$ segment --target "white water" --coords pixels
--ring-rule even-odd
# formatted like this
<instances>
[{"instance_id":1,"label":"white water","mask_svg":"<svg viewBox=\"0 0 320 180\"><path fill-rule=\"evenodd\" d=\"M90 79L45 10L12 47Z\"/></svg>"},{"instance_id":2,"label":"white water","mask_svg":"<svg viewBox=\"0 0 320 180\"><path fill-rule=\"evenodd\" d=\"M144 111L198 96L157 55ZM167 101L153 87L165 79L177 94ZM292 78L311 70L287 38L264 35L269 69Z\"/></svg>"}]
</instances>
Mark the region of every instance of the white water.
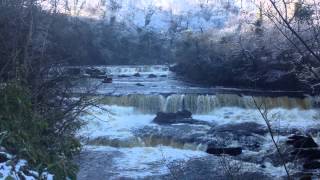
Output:
<instances>
[{"instance_id":1,"label":"white water","mask_svg":"<svg viewBox=\"0 0 320 180\"><path fill-rule=\"evenodd\" d=\"M102 67L100 68L108 73L106 74L115 75L133 75L137 73L142 74L140 75L152 74L150 73L157 75L167 75L170 73L169 68L169 67L161 65L156 65L158 66L114 66Z\"/></svg>"},{"instance_id":2,"label":"white water","mask_svg":"<svg viewBox=\"0 0 320 180\"><path fill-rule=\"evenodd\" d=\"M80 135L94 139L94 138L106 136L112 138L126 139L133 137L133 131L140 129L146 126L159 126L151 122L155 116L154 114L144 114L138 111L135 111L133 107L110 106L104 105L102 110L97 108L93 108L89 111L90 113L81 117L88 123L79 133ZM320 115L318 110L314 109L309 110L291 109L275 108L277 109L271 109L268 114L271 124L275 128L296 128L302 130L302 131L312 127L316 127L320 125ZM254 122L264 125L265 121L261 117L259 111L255 109L248 109L232 107L225 107L223 108L219 108L205 115L199 114L194 114L192 118L222 125L223 124L233 123Z\"/></svg>"},{"instance_id":3,"label":"white water","mask_svg":"<svg viewBox=\"0 0 320 180\"><path fill-rule=\"evenodd\" d=\"M191 158L208 156L203 152L177 149L165 146L151 147L143 147L123 148L119 148L96 146L86 146L86 150L94 151L96 152L103 151L101 152L110 151L117 151L123 155L113 158L114 164L116 168L116 171L121 172L121 177L134 178L140 178L148 176L162 175L170 173L168 167L170 162L175 161L181 161L188 160ZM149 166L153 164L153 168Z\"/></svg>"},{"instance_id":4,"label":"white water","mask_svg":"<svg viewBox=\"0 0 320 180\"><path fill-rule=\"evenodd\" d=\"M178 161L187 161L192 159L201 157L206 158L207 154L203 152L204 148L195 148L192 146L181 145L174 142L170 143L171 147L167 146L159 146L161 140L157 139L157 143L144 142L147 141L136 137L135 132L150 126L160 130L161 126L152 122L156 113L160 111L173 112L183 109L190 110L193 114L193 118L199 120L219 125L230 124L236 124L246 122L255 122L265 126L264 121L256 108L251 96L241 96L227 93L207 94L215 89L203 87L198 87L181 82L163 66L146 67L142 66L128 67L101 67L106 73L114 75L114 84L103 86L98 93L109 92L114 92L106 96L99 96L100 100L98 102L103 109L91 108L88 113L82 116L83 121L88 124L82 128L78 135L86 138L89 144L85 146L85 150L90 153L102 153L102 159L94 160L90 163L99 163L96 161L112 161L111 167L106 167L113 171L108 174L110 179L117 179L125 177L138 179L162 175L170 173L168 164ZM291 98L290 97L254 97L258 104L263 103L267 105L269 109L268 117L273 128L280 128L297 129L304 132L309 129L319 127L320 117L318 109L315 109L316 102L315 98L307 97L302 99L298 98ZM247 167L253 167L257 171L261 171L276 176L284 175L284 170L280 167L275 167L271 164L266 163L267 169L258 169L258 165L247 163ZM261 151L255 153L264 153L273 146L270 139L266 137L266 143ZM119 75L132 75L136 73L140 73L142 77L116 77ZM156 74L158 77L154 79L146 78L150 74ZM138 82L145 83L144 87L134 86ZM165 138L162 143L168 145L167 141ZM169 77L159 77L160 75L166 75ZM196 132L185 132L188 133L198 133ZM163 95L164 92L169 95ZM253 152L246 152L249 154Z\"/></svg>"},{"instance_id":5,"label":"white water","mask_svg":"<svg viewBox=\"0 0 320 180\"><path fill-rule=\"evenodd\" d=\"M298 98L280 97L261 97L241 96L229 94L206 95L190 94L175 94L167 96L161 95L150 95L132 94L134 95L110 96L103 96L100 102L104 104L113 105L123 106L128 107L132 107L141 112L146 113L152 113L154 114L161 111L164 112L176 112L182 109L186 109L196 114L207 114L219 108L226 107L236 107L248 109L252 109L256 107L254 100L256 101L258 105L265 104L269 108L279 108L292 109L296 108L303 109L311 109L314 104L314 100L311 98L306 98L302 99Z\"/></svg>"},{"instance_id":6,"label":"white water","mask_svg":"<svg viewBox=\"0 0 320 180\"><path fill-rule=\"evenodd\" d=\"M146 146L135 137L133 132L147 126L160 126L152 123L152 119L156 116L152 114L143 114L131 107L104 106L104 108L110 110L112 114L96 109L92 111L96 117L83 116L89 124L79 134L93 140L100 137L107 137L111 139L109 143L101 145L95 146L84 146L89 150L94 152L98 151L105 152L117 152L116 158L105 157L107 162L109 158L112 159L113 172L118 173L112 178L129 177L139 179L145 177L170 174L168 164L178 161L185 161L199 157L207 157L206 153L200 151L188 150L188 146L184 146L185 149L177 149L178 146L167 147L161 146L153 146L155 147ZM285 109L279 108L270 110L271 123L274 128L297 128L303 131L309 128L318 126L320 121L317 110ZM220 124L248 122L257 122L261 124L265 123L259 114L257 110L251 109L235 108L227 107L217 109L206 115L193 115L194 118L210 122L214 122ZM266 171L273 176L280 176L285 174L281 167L274 167L273 165L266 163L267 166ZM257 153L264 153L273 146L270 138L264 146L266 150ZM259 167L249 163L252 170Z\"/></svg>"},{"instance_id":7,"label":"white water","mask_svg":"<svg viewBox=\"0 0 320 180\"><path fill-rule=\"evenodd\" d=\"M119 138L120 139L124 139L129 138L133 136L132 131L137 129L142 128L147 125L150 125L155 115L149 114L143 114L134 111L134 108L130 107L108 106L103 106L104 110L97 108L91 108L88 114L81 117L87 124L79 133L81 135L93 139L98 137L107 136L113 139Z\"/></svg>"},{"instance_id":8,"label":"white water","mask_svg":"<svg viewBox=\"0 0 320 180\"><path fill-rule=\"evenodd\" d=\"M320 122L320 117L319 110L314 109L308 110L302 110L297 108L293 109L276 108L269 110L268 115L271 124L275 129L282 128L295 128L299 129L303 131L312 127L317 127ZM265 122L262 118L258 110L254 109L250 109L236 108L227 107L225 108L221 108L214 111L206 115L194 115L193 118L211 122L215 122L219 124L237 123L250 122L255 122L261 124L265 124Z\"/></svg>"}]
</instances>

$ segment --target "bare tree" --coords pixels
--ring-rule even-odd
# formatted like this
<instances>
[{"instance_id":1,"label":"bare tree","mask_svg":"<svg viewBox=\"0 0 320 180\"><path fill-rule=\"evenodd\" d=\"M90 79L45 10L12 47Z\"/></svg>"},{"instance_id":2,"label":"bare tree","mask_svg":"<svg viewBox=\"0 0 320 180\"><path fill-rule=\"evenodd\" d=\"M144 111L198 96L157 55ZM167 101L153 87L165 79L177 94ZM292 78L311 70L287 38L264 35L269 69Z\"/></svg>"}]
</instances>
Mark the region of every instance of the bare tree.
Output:
<instances>
[{"instance_id":1,"label":"bare tree","mask_svg":"<svg viewBox=\"0 0 320 180\"><path fill-rule=\"evenodd\" d=\"M287 166L281 151L279 146L275 139L273 129L271 124L270 121L268 114L268 109L267 105L264 101L263 99L261 103L258 103L254 97L252 97L254 103L261 116L262 117L266 124L273 143L281 160L282 165L284 168L287 175L287 178L290 180L291 178L288 167Z\"/></svg>"}]
</instances>

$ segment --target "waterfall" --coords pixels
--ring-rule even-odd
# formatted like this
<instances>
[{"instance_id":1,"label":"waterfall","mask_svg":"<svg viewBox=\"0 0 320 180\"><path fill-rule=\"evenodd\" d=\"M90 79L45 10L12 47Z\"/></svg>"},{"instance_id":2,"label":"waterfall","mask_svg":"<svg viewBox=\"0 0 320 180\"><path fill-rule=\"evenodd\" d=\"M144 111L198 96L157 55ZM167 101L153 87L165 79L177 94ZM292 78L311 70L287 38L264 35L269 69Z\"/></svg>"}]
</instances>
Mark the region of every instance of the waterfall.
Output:
<instances>
[{"instance_id":1,"label":"waterfall","mask_svg":"<svg viewBox=\"0 0 320 180\"><path fill-rule=\"evenodd\" d=\"M103 66L95 67L98 69L108 74L117 75L125 74L126 75L132 75L136 73L145 74L151 74L149 73L156 74L167 74L169 73L169 69L167 66L161 65L147 66L142 65L138 66Z\"/></svg>"},{"instance_id":2,"label":"waterfall","mask_svg":"<svg viewBox=\"0 0 320 180\"><path fill-rule=\"evenodd\" d=\"M86 141L87 144L101 146L101 145L105 146L109 146L118 148L147 147L155 147L161 145L168 146L180 149L182 149L204 151L206 150L207 146L206 144L198 143L189 143L166 137L155 136L151 134L149 136L141 138L137 137L134 137L126 139L111 139L107 137L101 137L89 140Z\"/></svg>"},{"instance_id":3,"label":"waterfall","mask_svg":"<svg viewBox=\"0 0 320 180\"><path fill-rule=\"evenodd\" d=\"M100 103L108 105L128 106L133 107L137 110L144 113L156 113L160 111L167 112L175 112L184 108L190 111L195 114L206 114L211 112L215 109L221 107L237 107L249 109L252 108L256 108L252 96L242 96L231 94L206 95L188 94L175 94L167 96L161 95L142 95L136 94L134 95L112 96L105 96L100 99ZM298 108L303 109L311 109L315 103L315 99L310 97L302 98L280 97L254 97L258 104L266 104L268 108L276 108L280 107L288 109Z\"/></svg>"}]
</instances>

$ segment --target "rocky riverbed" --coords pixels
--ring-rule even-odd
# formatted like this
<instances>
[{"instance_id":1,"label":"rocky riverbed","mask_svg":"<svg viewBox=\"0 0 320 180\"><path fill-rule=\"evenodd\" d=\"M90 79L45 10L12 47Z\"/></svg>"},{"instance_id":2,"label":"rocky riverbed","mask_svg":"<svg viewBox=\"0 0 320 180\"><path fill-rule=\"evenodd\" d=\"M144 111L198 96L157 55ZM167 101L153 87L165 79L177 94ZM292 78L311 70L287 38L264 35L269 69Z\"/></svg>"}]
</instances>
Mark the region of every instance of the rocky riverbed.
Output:
<instances>
[{"instance_id":1,"label":"rocky riverbed","mask_svg":"<svg viewBox=\"0 0 320 180\"><path fill-rule=\"evenodd\" d=\"M309 96L297 97L291 97L279 95L269 96L250 96L246 93L222 93L218 92L206 93L215 89L189 85L181 82L165 69L159 68L125 68L121 67L110 69L106 72L112 72L114 78L112 84L100 87L98 94L93 97L97 99L97 107L92 108L81 117L86 124L78 134L84 145L83 151L76 160L80 166L79 179L200 179L286 179L286 173L283 167L281 158L276 150L265 122L253 102L253 98L259 103L267 105L269 122L272 128L274 136L291 175L295 178L312 178L317 179L319 175L317 157L309 157L305 155L311 152L318 153L318 147L300 146L302 142L312 140L317 146L319 142L320 117L317 105L317 98ZM135 86L137 82L145 86ZM154 73L157 77L148 77ZM299 135L298 141L293 135ZM134 76L137 72L141 76ZM118 92L113 90L120 88Z\"/></svg>"}]
</instances>

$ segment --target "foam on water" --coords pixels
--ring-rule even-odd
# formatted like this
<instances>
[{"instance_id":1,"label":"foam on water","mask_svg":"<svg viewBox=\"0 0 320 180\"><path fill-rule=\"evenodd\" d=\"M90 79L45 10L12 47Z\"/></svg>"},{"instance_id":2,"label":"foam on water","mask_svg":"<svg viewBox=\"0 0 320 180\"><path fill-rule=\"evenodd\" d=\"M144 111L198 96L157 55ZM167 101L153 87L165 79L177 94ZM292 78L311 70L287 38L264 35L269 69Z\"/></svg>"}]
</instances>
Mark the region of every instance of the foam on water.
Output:
<instances>
[{"instance_id":1,"label":"foam on water","mask_svg":"<svg viewBox=\"0 0 320 180\"><path fill-rule=\"evenodd\" d=\"M190 110L193 114L193 118L219 125L249 122L253 122L266 125L255 105L251 96L242 95L242 90L232 90L235 94L226 93L223 89L220 93L215 87L204 87L180 81L174 74L169 72L168 67L164 66L111 66L107 67L96 67L109 75L113 75L113 84L104 84L97 90L97 94L101 94L102 99L98 102L102 108L90 108L86 114L81 117L87 124L79 132L79 136L87 137L90 141L85 141L91 146L85 145L85 150L93 152L93 158L97 157L95 152L107 152L107 154L101 153L96 162L100 169L100 161L104 165L105 161L112 161L110 172L115 180L123 177L132 178L154 177L169 174L168 164L177 161L187 161L193 158L203 157L207 159L208 155L196 148L183 149L185 144L179 144L175 146L176 140L166 139L162 136L145 137L151 141L149 143L136 133L147 126L152 126L152 130L162 130L160 125L152 123L156 113L160 111L173 112L183 109ZM315 109L320 100L315 97L296 98L292 97L280 96L265 97L263 91L256 94L255 100L259 103L264 103L269 107L268 117L273 128L283 128L305 130L319 126L320 118L319 109ZM241 162L252 171L267 173L278 177L286 174L282 167L275 167L267 162L264 169L260 168L258 164ZM260 153L268 153L269 149L274 149L271 139L268 135L261 141L265 141L258 152L243 152L253 158ZM194 130L191 134L206 133L203 128L197 128L193 125L187 125ZM88 79L86 83L101 82L98 80ZM88 159L88 168L96 161ZM156 78L149 78L149 74L156 74ZM279 141L284 141L285 136L279 136ZM213 160L218 164L218 159L214 156ZM156 146L163 143L169 146ZM96 170L94 166L92 169L95 174ZM136 73L142 76L132 76ZM205 126L210 130L211 126ZM234 161L229 157L229 161Z\"/></svg>"},{"instance_id":2,"label":"foam on water","mask_svg":"<svg viewBox=\"0 0 320 180\"><path fill-rule=\"evenodd\" d=\"M150 147L145 147L123 148L115 148L104 146L86 146L85 149L92 151L119 151L119 156L113 158L112 160L118 172L114 172L121 174L121 177L134 178L140 178L150 176L164 175L170 173L168 167L170 162L177 161L186 161L192 158L195 158L207 156L209 155L200 151L196 151L177 149L170 147L166 146Z\"/></svg>"},{"instance_id":3,"label":"foam on water","mask_svg":"<svg viewBox=\"0 0 320 180\"><path fill-rule=\"evenodd\" d=\"M111 165L108 169L112 169L112 173L110 173L108 178L112 179L127 178L140 179L148 177L160 177L163 175L177 175L173 173L178 173L183 170L184 167L188 161L196 160L198 164L205 163L203 160L207 158L212 163L218 165L210 167L210 168L220 175L228 175L222 164L222 162L226 163L233 167L239 167L240 172L259 172L268 174L277 179L282 179L279 177L285 176L285 171L282 166L276 167L269 163L265 163L266 168L259 167L259 165L252 163L240 161L227 156L223 157L208 155L206 152L177 149L168 146L146 147L122 148L116 148L105 146L85 146L84 150L88 152L95 153L96 155L100 153L104 155L110 153L110 158L106 161L112 161Z\"/></svg>"},{"instance_id":4,"label":"foam on water","mask_svg":"<svg viewBox=\"0 0 320 180\"><path fill-rule=\"evenodd\" d=\"M138 178L159 176L169 174L168 164L177 161L187 161L195 158L208 156L205 152L201 151L188 150L165 146L143 147L143 143L138 143L131 146L115 146L111 147L107 144L104 146L85 146L85 150L96 152L116 152L112 160L112 165L114 169L112 171L116 174L115 178L122 177ZM113 139L127 139L134 138L134 131L144 128L146 126L159 126L151 122L155 114L144 114L136 110L132 107L125 107L102 105L103 110L96 108L90 109L90 113L81 117L88 123L79 133L79 135L86 136L91 139L102 137L107 137ZM297 128L302 130L313 127L318 126L320 117L317 109L304 110L296 108L292 109L276 108L269 111L269 115L272 126L279 128ZM254 109L237 108L233 107L218 108L206 115L194 115L192 118L215 123L220 124L250 122L256 122L264 125L265 123L258 111ZM259 165L252 163L239 162L244 164L252 170L267 173L270 175L279 177L285 175L284 170L280 167L275 167L271 164L266 163L267 168L263 169L259 168ZM270 137L268 136L260 152L243 152L249 155L252 153L265 153L273 147ZM285 137L280 136L278 141L283 141Z\"/></svg>"},{"instance_id":5,"label":"foam on water","mask_svg":"<svg viewBox=\"0 0 320 180\"><path fill-rule=\"evenodd\" d=\"M125 107L104 105L102 110L98 108L90 108L89 113L81 117L88 124L83 127L79 133L82 136L88 137L92 139L99 137L107 136L110 138L118 138L123 139L133 137L133 131L143 128L145 126L158 126L152 122L155 116L154 114L144 114L136 110L132 107ZM268 113L269 120L274 128L295 128L303 130L309 128L318 126L320 121L320 115L318 109L302 110L297 108L293 109L276 108L270 110ZM266 124L262 118L258 110L254 109L248 109L232 107L224 107L222 108L218 108L206 115L193 114L193 118L196 119L210 122L214 122L218 124L238 123L247 122L254 122L262 124Z\"/></svg>"},{"instance_id":6,"label":"foam on water","mask_svg":"<svg viewBox=\"0 0 320 180\"><path fill-rule=\"evenodd\" d=\"M319 110L315 109L303 110L297 108L293 109L275 108L268 111L268 117L271 124L274 128L295 128L303 130L311 127L318 126L320 121L320 115ZM196 119L213 122L220 124L235 123L250 122L254 122L262 124L266 123L257 109L248 109L232 107L225 107L223 108L219 108L206 115L194 115L193 117Z\"/></svg>"},{"instance_id":7,"label":"foam on water","mask_svg":"<svg viewBox=\"0 0 320 180\"><path fill-rule=\"evenodd\" d=\"M166 75L169 73L169 67L164 65L158 65L148 66L142 65L139 65L135 66L108 66L104 67L104 66L95 67L102 70L108 74L115 75L134 75L135 73L144 74Z\"/></svg>"},{"instance_id":8,"label":"foam on water","mask_svg":"<svg viewBox=\"0 0 320 180\"><path fill-rule=\"evenodd\" d=\"M102 106L103 109L97 108L93 108L89 109L87 114L81 117L87 125L80 130L79 135L87 137L93 139L98 137L107 136L110 138L118 138L122 139L129 138L133 136L132 131L136 129L141 128L147 125L150 125L155 115L147 114L143 114L134 111L134 108L130 107L110 106Z\"/></svg>"}]
</instances>

